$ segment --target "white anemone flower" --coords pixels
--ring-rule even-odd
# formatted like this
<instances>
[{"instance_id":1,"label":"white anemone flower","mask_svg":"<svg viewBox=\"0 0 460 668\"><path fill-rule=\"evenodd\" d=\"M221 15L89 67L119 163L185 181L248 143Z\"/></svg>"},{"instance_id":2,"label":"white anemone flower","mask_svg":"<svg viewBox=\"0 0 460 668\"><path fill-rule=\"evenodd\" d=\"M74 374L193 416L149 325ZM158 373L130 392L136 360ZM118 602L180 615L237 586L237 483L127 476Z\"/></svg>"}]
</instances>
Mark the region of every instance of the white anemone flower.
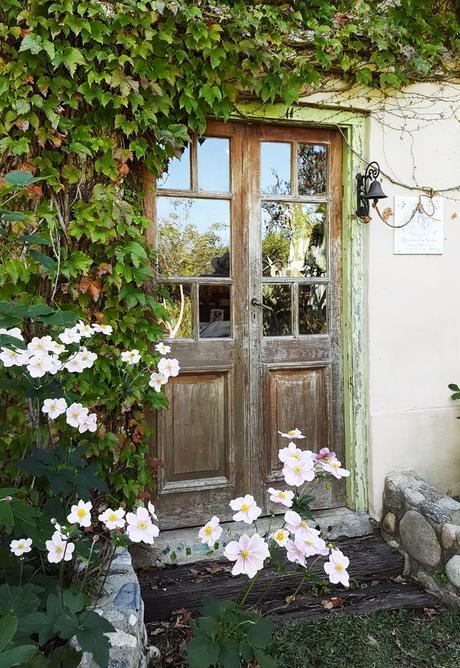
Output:
<instances>
[{"instance_id":1,"label":"white anemone flower","mask_svg":"<svg viewBox=\"0 0 460 668\"><path fill-rule=\"evenodd\" d=\"M83 407L81 403L73 403L66 409L66 422L71 426L78 428L81 422L85 421L88 415L88 408Z\"/></svg>"},{"instance_id":2,"label":"white anemone flower","mask_svg":"<svg viewBox=\"0 0 460 668\"><path fill-rule=\"evenodd\" d=\"M333 459L328 461L323 461L321 464L321 468L325 471L332 474L335 478L339 479L341 478L350 476L350 472L346 469L342 468L341 462L337 459Z\"/></svg>"},{"instance_id":3,"label":"white anemone flower","mask_svg":"<svg viewBox=\"0 0 460 668\"><path fill-rule=\"evenodd\" d=\"M214 547L215 543L219 540L223 530L219 523L220 521L217 516L213 516L210 521L205 524L199 531L198 535L201 540L201 544L207 544L210 549Z\"/></svg>"},{"instance_id":4,"label":"white anemone flower","mask_svg":"<svg viewBox=\"0 0 460 668\"><path fill-rule=\"evenodd\" d=\"M155 349L159 354L164 355L168 354L171 350L171 346L166 345L162 342L159 342L155 347Z\"/></svg>"},{"instance_id":5,"label":"white anemone flower","mask_svg":"<svg viewBox=\"0 0 460 668\"><path fill-rule=\"evenodd\" d=\"M270 555L267 543L259 534L255 533L250 538L247 534L243 534L238 541L232 541L225 546L224 556L235 563L232 569L232 575L246 574L251 579L255 576L257 572L263 568L264 562Z\"/></svg>"},{"instance_id":6,"label":"white anemone flower","mask_svg":"<svg viewBox=\"0 0 460 668\"><path fill-rule=\"evenodd\" d=\"M262 511L257 505L252 495L246 495L243 497L239 497L230 501L230 506L232 510L237 511L233 518L234 521L242 521L248 524L250 524L259 517Z\"/></svg>"},{"instance_id":7,"label":"white anemone flower","mask_svg":"<svg viewBox=\"0 0 460 668\"><path fill-rule=\"evenodd\" d=\"M286 544L286 555L288 560L293 563L296 563L304 567L306 566L306 560L304 552L301 547L299 547L293 540L288 540Z\"/></svg>"},{"instance_id":8,"label":"white anemone flower","mask_svg":"<svg viewBox=\"0 0 460 668\"><path fill-rule=\"evenodd\" d=\"M278 453L278 457L281 462L285 463L289 459L296 458L294 459L299 459L303 457L305 452L296 446L295 442L291 442L285 447L280 449Z\"/></svg>"},{"instance_id":9,"label":"white anemone flower","mask_svg":"<svg viewBox=\"0 0 460 668\"><path fill-rule=\"evenodd\" d=\"M317 555L327 556L329 554L329 550L326 545L325 541L319 536L319 531L309 527L308 529L301 532L296 535L295 540L296 545L302 549L306 557Z\"/></svg>"},{"instance_id":10,"label":"white anemone flower","mask_svg":"<svg viewBox=\"0 0 460 668\"><path fill-rule=\"evenodd\" d=\"M42 408L42 412L48 415L49 418L54 420L55 419L66 412L67 406L67 401L63 398L56 398L52 399L45 399Z\"/></svg>"},{"instance_id":11,"label":"white anemone flower","mask_svg":"<svg viewBox=\"0 0 460 668\"><path fill-rule=\"evenodd\" d=\"M299 460L288 460L282 470L285 481L288 485L298 487L302 485L306 482L309 482L313 480L315 476L314 463L312 459L308 458L302 458Z\"/></svg>"},{"instance_id":12,"label":"white anemone flower","mask_svg":"<svg viewBox=\"0 0 460 668\"><path fill-rule=\"evenodd\" d=\"M29 373L32 378L39 378L44 376L45 374L53 371L55 367L53 361L49 355L45 354L46 355L35 355L27 360L27 369Z\"/></svg>"},{"instance_id":13,"label":"white anemone flower","mask_svg":"<svg viewBox=\"0 0 460 668\"><path fill-rule=\"evenodd\" d=\"M92 504L89 500L87 503L80 499L77 504L71 506L71 512L67 517L67 521L72 524L78 523L80 527L91 527L91 514Z\"/></svg>"},{"instance_id":14,"label":"white anemone flower","mask_svg":"<svg viewBox=\"0 0 460 668\"><path fill-rule=\"evenodd\" d=\"M109 325L101 325L96 323L92 325L93 330L98 333L102 333L105 335L111 335L113 332L113 327Z\"/></svg>"},{"instance_id":15,"label":"white anemone flower","mask_svg":"<svg viewBox=\"0 0 460 668\"><path fill-rule=\"evenodd\" d=\"M286 525L287 530L289 531L297 537L297 536L301 537L309 535L310 528L306 520L301 517L297 512L290 510L285 512L284 518Z\"/></svg>"},{"instance_id":16,"label":"white anemone flower","mask_svg":"<svg viewBox=\"0 0 460 668\"><path fill-rule=\"evenodd\" d=\"M108 530L112 530L121 529L124 527L126 522L124 518L125 514L125 510L121 507L116 510L109 508L97 517L105 526Z\"/></svg>"},{"instance_id":17,"label":"white anemone flower","mask_svg":"<svg viewBox=\"0 0 460 668\"><path fill-rule=\"evenodd\" d=\"M31 552L32 547L32 542L33 542L31 538L21 538L23 539L13 540L10 543L10 549L13 554L18 557L21 557L23 554Z\"/></svg>"},{"instance_id":18,"label":"white anemone flower","mask_svg":"<svg viewBox=\"0 0 460 668\"><path fill-rule=\"evenodd\" d=\"M66 328L62 333L57 336L63 344L79 343L81 339L81 335L79 331L76 327L71 328Z\"/></svg>"},{"instance_id":19,"label":"white anemone flower","mask_svg":"<svg viewBox=\"0 0 460 668\"><path fill-rule=\"evenodd\" d=\"M82 373L86 367L84 361L80 357L79 352L71 356L64 365L64 368L70 373Z\"/></svg>"},{"instance_id":20,"label":"white anemone flower","mask_svg":"<svg viewBox=\"0 0 460 668\"><path fill-rule=\"evenodd\" d=\"M97 415L94 413L88 413L87 415L82 417L78 425L78 429L79 433L84 433L88 431L93 433L97 431Z\"/></svg>"},{"instance_id":21,"label":"white anemone flower","mask_svg":"<svg viewBox=\"0 0 460 668\"><path fill-rule=\"evenodd\" d=\"M329 561L324 564L324 569L328 576L331 583L336 584L341 583L344 587L349 587L349 575L346 569L349 567L349 560L339 549L333 549L329 557Z\"/></svg>"},{"instance_id":22,"label":"white anemone flower","mask_svg":"<svg viewBox=\"0 0 460 668\"><path fill-rule=\"evenodd\" d=\"M17 327L16 327L8 329L4 328L0 328L0 335L5 335L22 340L23 340L23 336L21 330Z\"/></svg>"},{"instance_id":23,"label":"white anemone flower","mask_svg":"<svg viewBox=\"0 0 460 668\"><path fill-rule=\"evenodd\" d=\"M53 374L53 375L57 373L63 368L63 364L57 355L53 354L52 353L49 357L51 363L51 367L49 373Z\"/></svg>"},{"instance_id":24,"label":"white anemone flower","mask_svg":"<svg viewBox=\"0 0 460 668\"><path fill-rule=\"evenodd\" d=\"M78 322L75 327L75 328L78 332L82 338L87 338L91 337L94 333L94 329L92 325L86 324L82 321L78 321Z\"/></svg>"},{"instance_id":25,"label":"white anemone flower","mask_svg":"<svg viewBox=\"0 0 460 668\"><path fill-rule=\"evenodd\" d=\"M270 534L270 538L272 538L279 546L284 547L286 546L289 539L289 532L285 529L280 529Z\"/></svg>"},{"instance_id":26,"label":"white anemone flower","mask_svg":"<svg viewBox=\"0 0 460 668\"><path fill-rule=\"evenodd\" d=\"M293 504L294 492L291 490L278 490L273 488L269 488L268 492L271 503L280 504L284 506L290 508Z\"/></svg>"},{"instance_id":27,"label":"white anemone flower","mask_svg":"<svg viewBox=\"0 0 460 668\"><path fill-rule=\"evenodd\" d=\"M149 382L149 386L153 388L156 392L160 392L163 385L167 384L168 380L168 377L161 373L153 372L150 377Z\"/></svg>"},{"instance_id":28,"label":"white anemone flower","mask_svg":"<svg viewBox=\"0 0 460 668\"><path fill-rule=\"evenodd\" d=\"M168 378L171 377L175 377L179 374L180 368L178 360L174 358L162 358L158 364L158 371Z\"/></svg>"},{"instance_id":29,"label":"white anemone flower","mask_svg":"<svg viewBox=\"0 0 460 668\"><path fill-rule=\"evenodd\" d=\"M53 340L52 340L49 346L49 352L54 354L54 355L58 356L66 352L66 349L64 345Z\"/></svg>"},{"instance_id":30,"label":"white anemone flower","mask_svg":"<svg viewBox=\"0 0 460 668\"><path fill-rule=\"evenodd\" d=\"M305 437L302 433L298 428L295 428L285 433L281 431L277 431L282 437L292 439L304 439Z\"/></svg>"},{"instance_id":31,"label":"white anemone flower","mask_svg":"<svg viewBox=\"0 0 460 668\"><path fill-rule=\"evenodd\" d=\"M76 355L79 361L82 365L84 369L92 367L95 361L99 357L96 353L89 351L86 347L82 346Z\"/></svg>"},{"instance_id":32,"label":"white anemone flower","mask_svg":"<svg viewBox=\"0 0 460 668\"><path fill-rule=\"evenodd\" d=\"M129 365L134 365L138 364L141 358L141 356L138 350L134 349L129 351L125 351L121 353L121 360Z\"/></svg>"},{"instance_id":33,"label":"white anemone flower","mask_svg":"<svg viewBox=\"0 0 460 668\"><path fill-rule=\"evenodd\" d=\"M55 531L51 539L51 540L46 541L45 545L48 552L47 558L50 563L60 563L62 560L67 561L71 561L75 546L72 542L66 541L64 536L59 531Z\"/></svg>"},{"instance_id":34,"label":"white anemone flower","mask_svg":"<svg viewBox=\"0 0 460 668\"><path fill-rule=\"evenodd\" d=\"M47 354L51 349L54 343L50 335L46 336L40 337L33 337L27 346L27 350L31 356L39 356Z\"/></svg>"},{"instance_id":35,"label":"white anemone flower","mask_svg":"<svg viewBox=\"0 0 460 668\"><path fill-rule=\"evenodd\" d=\"M153 520L158 521L158 518L156 514L154 505L149 501L147 507L149 512L153 519Z\"/></svg>"},{"instance_id":36,"label":"white anemone flower","mask_svg":"<svg viewBox=\"0 0 460 668\"><path fill-rule=\"evenodd\" d=\"M0 359L5 367L19 366L23 366L27 364L29 359L29 355L28 351L13 349L4 348L1 348Z\"/></svg>"},{"instance_id":37,"label":"white anemone flower","mask_svg":"<svg viewBox=\"0 0 460 668\"><path fill-rule=\"evenodd\" d=\"M152 520L148 511L145 507L138 507L135 513L127 513L126 517L127 523L126 533L131 541L137 543L142 542L148 544L153 544L155 539L159 534L159 528L153 524Z\"/></svg>"}]
</instances>

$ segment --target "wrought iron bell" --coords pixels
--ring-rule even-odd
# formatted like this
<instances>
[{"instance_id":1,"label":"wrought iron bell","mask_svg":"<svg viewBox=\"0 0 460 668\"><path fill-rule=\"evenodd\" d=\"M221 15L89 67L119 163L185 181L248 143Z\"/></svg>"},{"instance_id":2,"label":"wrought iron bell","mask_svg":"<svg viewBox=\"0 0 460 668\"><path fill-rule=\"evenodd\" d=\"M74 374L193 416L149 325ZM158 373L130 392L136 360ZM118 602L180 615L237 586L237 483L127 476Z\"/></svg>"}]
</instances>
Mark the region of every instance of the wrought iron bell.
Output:
<instances>
[{"instance_id":1,"label":"wrought iron bell","mask_svg":"<svg viewBox=\"0 0 460 668\"><path fill-rule=\"evenodd\" d=\"M384 193L380 182L376 179L370 183L368 190L366 194L364 195L365 199L377 201L377 200L386 198L387 197Z\"/></svg>"}]
</instances>

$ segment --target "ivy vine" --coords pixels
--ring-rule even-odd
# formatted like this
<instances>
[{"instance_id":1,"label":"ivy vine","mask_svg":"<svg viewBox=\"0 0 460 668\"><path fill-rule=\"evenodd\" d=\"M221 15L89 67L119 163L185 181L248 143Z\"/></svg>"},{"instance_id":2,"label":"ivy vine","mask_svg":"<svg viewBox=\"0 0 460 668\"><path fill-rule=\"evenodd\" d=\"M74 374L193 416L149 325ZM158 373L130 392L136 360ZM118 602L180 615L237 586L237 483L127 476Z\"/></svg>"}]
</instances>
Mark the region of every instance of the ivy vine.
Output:
<instances>
[{"instance_id":1,"label":"ivy vine","mask_svg":"<svg viewBox=\"0 0 460 668\"><path fill-rule=\"evenodd\" d=\"M0 150L2 173L20 169L47 178L24 189L20 206L30 211L25 219L11 221L0 230L0 298L4 300L41 301L57 307L69 305L87 318L105 319L115 326L114 341L126 349L136 348L148 356L148 346L163 335L164 303L151 281L154 253L145 238L148 222L143 208L141 178L144 165L158 177L170 157L178 154L191 133L203 133L208 117L230 118L237 102L249 98L267 102L295 103L303 92L314 90L333 78L382 89L397 88L417 81L458 77L459 24L454 2L429 0L341 1L163 0L2 0L0 11ZM126 428L105 435L89 452L96 453L113 490L136 496L149 482L148 438L143 433L142 397L134 397L126 416ZM103 378L104 356L92 381L80 389L89 401L98 397L98 374ZM35 235L35 244L17 246L16 237ZM107 424L117 423L113 413L119 408L107 402ZM14 417L21 420L20 408L10 407Z\"/></svg>"}]
</instances>

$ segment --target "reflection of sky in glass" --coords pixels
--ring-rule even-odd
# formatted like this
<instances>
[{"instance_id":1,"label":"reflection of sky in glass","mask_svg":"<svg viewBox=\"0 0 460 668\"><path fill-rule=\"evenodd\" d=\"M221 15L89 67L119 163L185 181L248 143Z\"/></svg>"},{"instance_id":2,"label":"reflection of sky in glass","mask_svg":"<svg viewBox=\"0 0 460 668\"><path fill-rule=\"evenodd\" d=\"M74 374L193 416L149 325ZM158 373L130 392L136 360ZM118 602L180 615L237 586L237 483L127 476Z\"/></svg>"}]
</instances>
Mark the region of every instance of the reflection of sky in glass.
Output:
<instances>
[{"instance_id":1,"label":"reflection of sky in glass","mask_svg":"<svg viewBox=\"0 0 460 668\"><path fill-rule=\"evenodd\" d=\"M207 138L198 140L198 187L200 191L215 192L229 192L229 160L230 154L228 138L217 138L209 137Z\"/></svg>"},{"instance_id":2,"label":"reflection of sky in glass","mask_svg":"<svg viewBox=\"0 0 460 668\"><path fill-rule=\"evenodd\" d=\"M261 170L260 174L261 184L261 192L267 194L289 194L291 189L290 186L290 167L291 147L291 143L271 142L261 142Z\"/></svg>"},{"instance_id":3,"label":"reflection of sky in glass","mask_svg":"<svg viewBox=\"0 0 460 668\"><path fill-rule=\"evenodd\" d=\"M230 276L229 250L230 228L230 202L223 200L171 197L159 197L157 201L159 270L164 276Z\"/></svg>"},{"instance_id":4,"label":"reflection of sky in glass","mask_svg":"<svg viewBox=\"0 0 460 668\"><path fill-rule=\"evenodd\" d=\"M158 188L164 188L182 190L190 190L190 148L188 144L182 154L181 158L174 158L170 159L167 172L160 177L157 184Z\"/></svg>"}]
</instances>

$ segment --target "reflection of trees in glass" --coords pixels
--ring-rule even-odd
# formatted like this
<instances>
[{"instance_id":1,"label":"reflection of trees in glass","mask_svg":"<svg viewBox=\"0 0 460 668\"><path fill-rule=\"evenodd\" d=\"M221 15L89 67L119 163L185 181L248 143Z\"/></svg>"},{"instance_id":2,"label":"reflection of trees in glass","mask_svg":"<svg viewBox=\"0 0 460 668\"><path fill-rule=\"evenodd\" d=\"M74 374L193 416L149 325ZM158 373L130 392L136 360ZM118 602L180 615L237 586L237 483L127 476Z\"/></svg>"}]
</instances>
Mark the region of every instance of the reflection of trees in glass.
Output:
<instances>
[{"instance_id":1,"label":"reflection of trees in glass","mask_svg":"<svg viewBox=\"0 0 460 668\"><path fill-rule=\"evenodd\" d=\"M327 150L326 146L310 144L298 144L297 164L298 170L298 187L299 195L303 196L308 195L322 195L326 193L327 185Z\"/></svg>"},{"instance_id":2,"label":"reflection of trees in glass","mask_svg":"<svg viewBox=\"0 0 460 668\"><path fill-rule=\"evenodd\" d=\"M299 334L318 334L327 332L327 314L326 291L326 286L322 285L302 285L299 290Z\"/></svg>"},{"instance_id":3,"label":"reflection of trees in glass","mask_svg":"<svg viewBox=\"0 0 460 668\"><path fill-rule=\"evenodd\" d=\"M223 223L211 223L206 231L200 232L196 224L190 222L190 210L194 203L193 199L171 199L173 209L159 221L159 264L160 272L166 275L189 276L212 275L216 273L210 261L225 255L228 251L228 246L221 238L228 235L228 226Z\"/></svg>"},{"instance_id":4,"label":"reflection of trees in glass","mask_svg":"<svg viewBox=\"0 0 460 668\"><path fill-rule=\"evenodd\" d=\"M190 286L177 285L170 290L170 301L163 303L168 312L170 318L169 322L164 322L167 338L192 338L192 307L190 291Z\"/></svg>"},{"instance_id":5,"label":"reflection of trees in glass","mask_svg":"<svg viewBox=\"0 0 460 668\"><path fill-rule=\"evenodd\" d=\"M298 204L263 201L262 206L265 227L262 248L263 275L274 276L323 276L326 270L325 233L325 224L326 206L322 204Z\"/></svg>"},{"instance_id":6,"label":"reflection of trees in glass","mask_svg":"<svg viewBox=\"0 0 460 668\"><path fill-rule=\"evenodd\" d=\"M265 284L263 287L263 301L265 305L269 306L271 310L264 310L263 317L263 336L282 336L291 334L291 290L289 285L273 284Z\"/></svg>"}]
</instances>

